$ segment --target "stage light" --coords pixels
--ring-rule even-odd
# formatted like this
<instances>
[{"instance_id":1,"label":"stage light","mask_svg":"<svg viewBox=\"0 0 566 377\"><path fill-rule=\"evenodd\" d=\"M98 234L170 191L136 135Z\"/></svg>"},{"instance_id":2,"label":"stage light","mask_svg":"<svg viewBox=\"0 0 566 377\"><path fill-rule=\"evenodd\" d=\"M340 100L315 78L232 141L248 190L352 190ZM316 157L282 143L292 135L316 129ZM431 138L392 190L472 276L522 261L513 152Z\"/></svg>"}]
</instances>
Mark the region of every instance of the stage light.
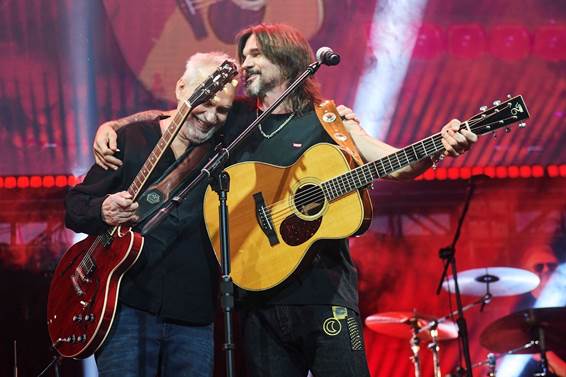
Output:
<instances>
[{"instance_id":1,"label":"stage light","mask_svg":"<svg viewBox=\"0 0 566 377\"><path fill-rule=\"evenodd\" d=\"M58 187L66 187L67 185L67 177L65 176L56 176L55 179L55 186Z\"/></svg>"},{"instance_id":2,"label":"stage light","mask_svg":"<svg viewBox=\"0 0 566 377\"><path fill-rule=\"evenodd\" d=\"M17 178L17 188L27 188L30 186L29 179L27 176L21 176Z\"/></svg>"},{"instance_id":3,"label":"stage light","mask_svg":"<svg viewBox=\"0 0 566 377\"><path fill-rule=\"evenodd\" d=\"M447 170L446 168L438 167L435 171L435 178L438 180L446 180L447 176Z\"/></svg>"},{"instance_id":4,"label":"stage light","mask_svg":"<svg viewBox=\"0 0 566 377\"><path fill-rule=\"evenodd\" d=\"M532 174L531 167L529 166L521 166L519 170L520 172L520 176L523 178L530 178Z\"/></svg>"},{"instance_id":5,"label":"stage light","mask_svg":"<svg viewBox=\"0 0 566 377\"><path fill-rule=\"evenodd\" d=\"M495 167L491 166L486 166L488 167L484 167L483 171L483 175L484 174L492 178L494 178L496 176L495 171Z\"/></svg>"},{"instance_id":6,"label":"stage light","mask_svg":"<svg viewBox=\"0 0 566 377\"><path fill-rule=\"evenodd\" d=\"M476 175L474 174L472 174L472 169L468 167L461 167L463 168L459 168L459 172L461 180L462 179L469 179L472 175Z\"/></svg>"},{"instance_id":7,"label":"stage light","mask_svg":"<svg viewBox=\"0 0 566 377\"><path fill-rule=\"evenodd\" d=\"M4 181L4 187L8 189L11 189L16 187L17 183L16 177L10 176L8 177L6 177Z\"/></svg>"},{"instance_id":8,"label":"stage light","mask_svg":"<svg viewBox=\"0 0 566 377\"><path fill-rule=\"evenodd\" d=\"M499 166L495 168L495 177L498 178L507 178L507 171L506 167L502 166Z\"/></svg>"},{"instance_id":9,"label":"stage light","mask_svg":"<svg viewBox=\"0 0 566 377\"><path fill-rule=\"evenodd\" d=\"M55 180L53 176L44 176L43 179L42 186L45 188L50 188L54 186L55 182Z\"/></svg>"},{"instance_id":10,"label":"stage light","mask_svg":"<svg viewBox=\"0 0 566 377\"><path fill-rule=\"evenodd\" d=\"M433 169L431 168L427 170L420 176L425 180L430 181L435 179L435 173Z\"/></svg>"},{"instance_id":11,"label":"stage light","mask_svg":"<svg viewBox=\"0 0 566 377\"><path fill-rule=\"evenodd\" d=\"M472 59L480 57L484 54L486 47L486 40L483 28L477 24L466 24L462 25L457 25L451 26L448 33L449 35L449 47L450 51L455 57L467 59Z\"/></svg>"},{"instance_id":12,"label":"stage light","mask_svg":"<svg viewBox=\"0 0 566 377\"><path fill-rule=\"evenodd\" d=\"M42 185L42 178L39 176L32 176L30 179L30 187L33 188L40 188Z\"/></svg>"},{"instance_id":13,"label":"stage light","mask_svg":"<svg viewBox=\"0 0 566 377\"><path fill-rule=\"evenodd\" d=\"M484 174L484 170L483 167L477 166L473 166L471 170L472 171L472 175L479 175Z\"/></svg>"},{"instance_id":14,"label":"stage light","mask_svg":"<svg viewBox=\"0 0 566 377\"><path fill-rule=\"evenodd\" d=\"M529 56L531 45L530 37L526 27L521 26L506 25L508 26L497 26L492 29L489 34L489 49L492 55L501 59L510 61L523 59Z\"/></svg>"},{"instance_id":15,"label":"stage light","mask_svg":"<svg viewBox=\"0 0 566 377\"><path fill-rule=\"evenodd\" d=\"M535 34L533 51L537 56L550 61L557 61L566 60L566 26L562 25L550 25L540 27Z\"/></svg>"},{"instance_id":16,"label":"stage light","mask_svg":"<svg viewBox=\"0 0 566 377\"><path fill-rule=\"evenodd\" d=\"M544 169L543 167L539 165L536 165L532 167L532 176L537 178L545 176L544 175Z\"/></svg>"},{"instance_id":17,"label":"stage light","mask_svg":"<svg viewBox=\"0 0 566 377\"><path fill-rule=\"evenodd\" d=\"M460 178L460 169L455 167L450 167L452 168L448 168L447 174L448 178L452 180L456 180Z\"/></svg>"},{"instance_id":18,"label":"stage light","mask_svg":"<svg viewBox=\"0 0 566 377\"><path fill-rule=\"evenodd\" d=\"M518 167L516 166L509 166L507 169L507 174L509 178L518 178L520 175L520 171Z\"/></svg>"},{"instance_id":19,"label":"stage light","mask_svg":"<svg viewBox=\"0 0 566 377\"><path fill-rule=\"evenodd\" d=\"M373 16L372 28L369 41L369 49L375 55L369 57L374 64L369 64L360 78L354 106L354 110L370 134L384 141L390 128L391 119L397 106L398 96L404 81L411 58L427 0L398 0L383 3L377 7Z\"/></svg>"},{"instance_id":20,"label":"stage light","mask_svg":"<svg viewBox=\"0 0 566 377\"><path fill-rule=\"evenodd\" d=\"M73 187L77 184L79 183L79 179L76 177L72 175L69 175L67 178L68 186Z\"/></svg>"},{"instance_id":21,"label":"stage light","mask_svg":"<svg viewBox=\"0 0 566 377\"><path fill-rule=\"evenodd\" d=\"M445 43L442 39L441 29L437 26L432 24L423 24L418 33L413 51L413 57L419 59L433 59L435 58L444 52L444 45Z\"/></svg>"}]
</instances>

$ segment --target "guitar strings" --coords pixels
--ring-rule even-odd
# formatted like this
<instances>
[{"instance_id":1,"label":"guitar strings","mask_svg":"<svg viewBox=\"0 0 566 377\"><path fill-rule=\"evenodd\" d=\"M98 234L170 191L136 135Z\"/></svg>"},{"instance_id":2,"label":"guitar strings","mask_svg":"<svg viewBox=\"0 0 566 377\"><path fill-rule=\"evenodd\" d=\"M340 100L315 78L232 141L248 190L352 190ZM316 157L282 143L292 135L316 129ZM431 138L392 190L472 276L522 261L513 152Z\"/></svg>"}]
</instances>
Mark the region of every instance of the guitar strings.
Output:
<instances>
[{"instance_id":1,"label":"guitar strings","mask_svg":"<svg viewBox=\"0 0 566 377\"><path fill-rule=\"evenodd\" d=\"M305 190L297 195L290 195L290 199L294 202L296 207L316 201L324 200L325 198L324 189L319 186ZM353 169L343 175L335 178L344 177L341 182L339 181L336 182L337 187L336 192L338 193L342 188L339 186L342 185L346 188L351 187L352 184L356 185L356 179L354 175L368 166L367 164ZM271 216L274 221L278 220L282 217L286 217L289 213L293 212L292 208L285 204L281 210L273 210L286 201L282 200L265 207L271 212ZM431 140L434 138L440 140L441 136L437 133L424 143L426 149L431 146L435 147L435 143ZM393 170L391 171L396 171L404 165L399 162L394 164L390 161L389 162ZM336 197L341 197L355 190L349 191ZM389 159L391 155L383 157ZM379 161L378 159L372 163Z\"/></svg>"},{"instance_id":2,"label":"guitar strings","mask_svg":"<svg viewBox=\"0 0 566 377\"><path fill-rule=\"evenodd\" d=\"M325 198L324 191L318 186L308 189L307 189L300 193L295 195L291 195L285 199L272 203L264 208L269 211L271 220L276 222L286 217L290 214L294 212L293 208L286 203L290 200L295 203L295 207L299 207L310 202L324 200ZM440 138L440 134L436 134L428 138L424 144L426 149L431 146L434 146L434 142L430 139L435 138ZM351 184L354 180L347 177L343 184ZM346 176L352 172L364 168L360 166L344 174ZM248 217L243 215L248 212L247 211L238 216L234 216L234 221L241 217ZM391 155L383 157L388 159ZM393 166L390 161L391 168Z\"/></svg>"},{"instance_id":3,"label":"guitar strings","mask_svg":"<svg viewBox=\"0 0 566 377\"><path fill-rule=\"evenodd\" d=\"M85 254L81 261L77 267L83 267L87 269L87 270L91 268L90 267L94 266L94 262L93 262L91 257L94 251L98 246L102 240L104 234L108 234L106 230L102 235L97 236ZM110 232L111 237L113 235L117 228L118 227L114 227ZM87 261L90 261L91 265L89 268L87 265Z\"/></svg>"},{"instance_id":4,"label":"guitar strings","mask_svg":"<svg viewBox=\"0 0 566 377\"><path fill-rule=\"evenodd\" d=\"M287 205L287 201L291 200L295 203L295 207L311 202L315 199L319 200L324 199L324 191L317 186L306 190L296 195L291 195L283 200L275 202L265 207L265 209L269 211L272 221L277 221L285 217L294 212L291 206ZM490 117L498 113L494 112L484 117L472 118L468 121L468 125L472 131L475 131L478 123L483 122ZM436 149L434 139L438 142L441 138L441 134L438 133L426 139L426 141L422 142L425 147L425 151L432 144ZM347 176L350 172L363 168L363 166L359 166L344 175L348 177L344 183L349 184L354 182L354 178L349 178L353 175ZM508 117L501 120L483 125L483 127L489 127L492 125L514 118L515 117ZM383 159L388 158L390 166L394 167L390 159L393 154L391 154L373 162L380 161L383 165ZM245 211L240 216L233 216L234 220L245 217L246 212ZM397 170L402 166L400 166L393 171ZM323 195L320 195L321 191Z\"/></svg>"},{"instance_id":5,"label":"guitar strings","mask_svg":"<svg viewBox=\"0 0 566 377\"><path fill-rule=\"evenodd\" d=\"M277 221L291 213L294 212L291 206L285 204L285 202L290 199L295 203L295 207L299 207L310 202L324 200L325 198L324 189L318 186L306 190L296 195L291 195L286 200L282 200L265 207L270 212L272 221ZM353 183L355 184L355 178L352 173L363 169L367 164L355 168L341 176L347 179L341 183L349 185ZM425 148L425 150L432 145L436 150L436 145L435 141L441 143L441 134L438 133L428 138L423 144ZM493 115L498 114L495 112L485 117L477 119L471 119L467 122L471 129L474 130L477 124ZM389 159L389 164L393 167L390 157L396 153L391 154L373 162L381 161L386 158ZM500 121L489 123L483 126L485 127L502 122ZM394 168L395 171L401 168L402 164L399 166ZM278 210L273 210L281 205L282 208ZM511 119L512 117L503 119L506 120ZM443 150L445 148L442 148L437 151ZM342 194L345 195L349 193L349 192Z\"/></svg>"}]
</instances>

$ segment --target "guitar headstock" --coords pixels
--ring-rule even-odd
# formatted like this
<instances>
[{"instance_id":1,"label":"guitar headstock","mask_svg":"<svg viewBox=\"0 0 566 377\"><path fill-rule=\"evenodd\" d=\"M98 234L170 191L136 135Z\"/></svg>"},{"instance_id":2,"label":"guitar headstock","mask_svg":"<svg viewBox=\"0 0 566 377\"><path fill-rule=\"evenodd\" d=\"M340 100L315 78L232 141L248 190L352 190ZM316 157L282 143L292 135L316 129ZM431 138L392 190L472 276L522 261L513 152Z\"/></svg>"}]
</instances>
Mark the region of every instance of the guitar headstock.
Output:
<instances>
[{"instance_id":1,"label":"guitar headstock","mask_svg":"<svg viewBox=\"0 0 566 377\"><path fill-rule=\"evenodd\" d=\"M529 114L527 108L521 95L520 95L507 99L505 102L495 101L494 106L488 109L481 107L482 112L474 116L462 124L462 128L467 128L468 125L471 131L478 135L482 135L521 121L529 118ZM525 123L520 123L519 126L521 128L525 127Z\"/></svg>"},{"instance_id":2,"label":"guitar headstock","mask_svg":"<svg viewBox=\"0 0 566 377\"><path fill-rule=\"evenodd\" d=\"M209 100L227 84L231 82L238 72L238 68L233 62L226 60L203 82L196 88L194 92L188 100L192 108L193 108Z\"/></svg>"}]
</instances>

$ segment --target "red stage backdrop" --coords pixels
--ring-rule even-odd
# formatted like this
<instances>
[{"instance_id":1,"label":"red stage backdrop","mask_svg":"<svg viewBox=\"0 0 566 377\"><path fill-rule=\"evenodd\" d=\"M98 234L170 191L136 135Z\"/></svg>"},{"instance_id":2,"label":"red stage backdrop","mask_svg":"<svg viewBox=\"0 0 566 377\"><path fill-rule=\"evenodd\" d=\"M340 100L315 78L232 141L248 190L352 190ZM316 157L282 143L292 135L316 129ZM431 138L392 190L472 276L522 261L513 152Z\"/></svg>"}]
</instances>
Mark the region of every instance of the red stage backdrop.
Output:
<instances>
[{"instance_id":1,"label":"red stage backdrop","mask_svg":"<svg viewBox=\"0 0 566 377\"><path fill-rule=\"evenodd\" d=\"M472 151L460 159L443 161L443 167L566 165L566 94L566 8L563 1L551 0L413 0L386 1L372 0L270 0L246 10L231 0L52 0L2 0L0 6L0 175L83 175L92 162L91 141L97 126L103 121L150 108L170 108L174 84L184 67L184 62L193 52L215 50L235 54L234 35L244 26L260 22L286 22L302 30L314 48L329 45L343 56L338 67L324 67L317 73L325 96L352 107L360 102L372 106L374 97L358 89L368 84L366 74L381 63L376 57L387 47L372 37L386 11L401 16L391 22L391 31L401 24L404 12L418 7L423 12L406 27L415 31L414 45L392 44L407 54L406 69L397 88L397 100L390 103L388 121L363 126L384 129L385 140L399 147L435 133L449 118L468 118L496 99L504 99L506 94L523 94L531 115L528 127L492 138L483 138ZM452 240L468 186L467 181L423 181L403 183L378 183L372 193L376 209L371 229L362 237L351 239L352 254L360 273L360 308L362 316L393 311L414 311L439 317L450 311L449 294L434 295L442 267L436 252ZM529 246L550 246L558 263L565 262L566 209L564 178L479 179L458 247L458 269L501 266L532 269L528 261ZM72 239L72 234L64 230L62 219L63 189L12 190L0 187L0 259L2 270L44 277ZM365 330L366 348L372 377L412 376L409 342ZM0 309L0 320L7 336L0 336L0 365L8 365L11 341L27 333L10 324L15 319L28 329L30 321L44 322L39 297L46 296L26 277L19 286L30 294L18 296L8 308ZM479 336L486 326L499 317L533 304L533 297L526 295L495 299L481 313L477 307L467 313L473 362L483 361L488 351L479 345ZM441 365L445 374L458 363L458 345L453 340L441 344ZM433 376L430 352L422 346L423 376ZM394 85L392 77L369 82L369 87L386 90ZM556 276L563 293L566 278L559 268ZM33 364L32 345L22 353ZM7 280L2 295L10 295L12 286ZM559 295L554 302L564 306L565 298ZM8 369L0 369L0 375L8 374ZM464 297L465 304L475 298Z\"/></svg>"}]
</instances>

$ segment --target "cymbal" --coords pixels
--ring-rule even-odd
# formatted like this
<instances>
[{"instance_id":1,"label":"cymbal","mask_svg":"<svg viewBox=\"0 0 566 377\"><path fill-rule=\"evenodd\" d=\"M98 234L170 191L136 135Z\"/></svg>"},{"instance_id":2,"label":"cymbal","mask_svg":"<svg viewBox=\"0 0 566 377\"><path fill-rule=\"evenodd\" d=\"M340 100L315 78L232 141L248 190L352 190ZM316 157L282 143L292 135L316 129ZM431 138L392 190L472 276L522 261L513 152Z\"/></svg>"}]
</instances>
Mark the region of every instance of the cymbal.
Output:
<instances>
[{"instance_id":1,"label":"cymbal","mask_svg":"<svg viewBox=\"0 0 566 377\"><path fill-rule=\"evenodd\" d=\"M368 316L365 321L366 326L370 329L378 333L399 338L410 339L412 336L412 327L414 323L419 328L423 328L436 319L432 316L416 314L409 312L385 312ZM437 325L439 340L446 340L458 338L458 329L456 324L449 320L445 320ZM423 341L428 342L432 340L429 329L419 332L418 337Z\"/></svg>"},{"instance_id":2,"label":"cymbal","mask_svg":"<svg viewBox=\"0 0 566 377\"><path fill-rule=\"evenodd\" d=\"M522 347L532 341L538 341L538 327L544 331L546 350L562 352L566 350L566 307L552 307L550 308L533 308L513 313L497 320L484 329L480 336L480 344L492 352L501 353L513 351L512 353L528 354L539 353L540 348L538 344L527 348Z\"/></svg>"},{"instance_id":3,"label":"cymbal","mask_svg":"<svg viewBox=\"0 0 566 377\"><path fill-rule=\"evenodd\" d=\"M529 271L517 268L501 267L485 267L458 272L458 283L460 291L463 295L482 296L487 293L488 286L492 296L509 296L516 295L532 291L539 285L540 281L537 275ZM452 275L443 284L444 289L454 293L454 280Z\"/></svg>"}]
</instances>

